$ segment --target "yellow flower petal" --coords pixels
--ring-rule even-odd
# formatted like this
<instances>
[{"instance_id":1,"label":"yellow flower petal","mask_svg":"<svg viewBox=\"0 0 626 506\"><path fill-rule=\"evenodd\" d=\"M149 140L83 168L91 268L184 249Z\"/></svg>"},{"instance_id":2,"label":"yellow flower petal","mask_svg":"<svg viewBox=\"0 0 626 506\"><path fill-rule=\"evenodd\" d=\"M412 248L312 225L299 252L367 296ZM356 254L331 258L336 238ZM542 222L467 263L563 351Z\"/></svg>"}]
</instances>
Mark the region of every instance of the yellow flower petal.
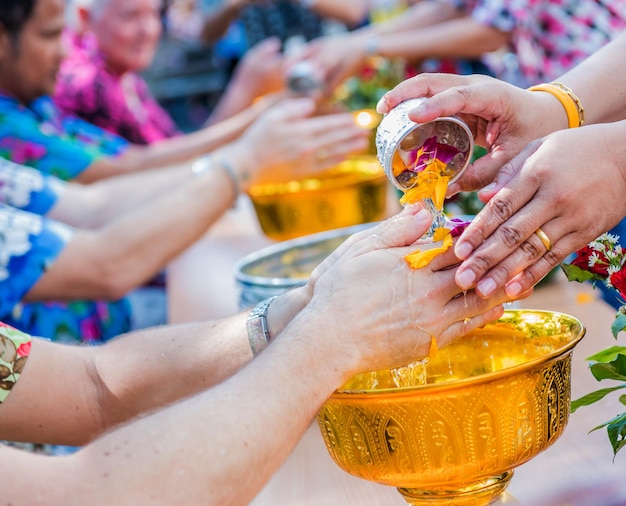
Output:
<instances>
[{"instance_id":1,"label":"yellow flower petal","mask_svg":"<svg viewBox=\"0 0 626 506\"><path fill-rule=\"evenodd\" d=\"M433 241L436 242L443 241L446 237L448 235L452 232L448 229L444 227L440 227L434 230Z\"/></svg>"},{"instance_id":2,"label":"yellow flower petal","mask_svg":"<svg viewBox=\"0 0 626 506\"><path fill-rule=\"evenodd\" d=\"M438 351L438 346L436 340L434 336L431 336L431 340L428 357L432 359L435 356Z\"/></svg>"},{"instance_id":3,"label":"yellow flower petal","mask_svg":"<svg viewBox=\"0 0 626 506\"><path fill-rule=\"evenodd\" d=\"M426 266L438 255L448 250L451 246L453 242L452 236L449 233L444 239L441 246L424 251L418 250L405 256L405 259L412 269L419 269Z\"/></svg>"}]
</instances>

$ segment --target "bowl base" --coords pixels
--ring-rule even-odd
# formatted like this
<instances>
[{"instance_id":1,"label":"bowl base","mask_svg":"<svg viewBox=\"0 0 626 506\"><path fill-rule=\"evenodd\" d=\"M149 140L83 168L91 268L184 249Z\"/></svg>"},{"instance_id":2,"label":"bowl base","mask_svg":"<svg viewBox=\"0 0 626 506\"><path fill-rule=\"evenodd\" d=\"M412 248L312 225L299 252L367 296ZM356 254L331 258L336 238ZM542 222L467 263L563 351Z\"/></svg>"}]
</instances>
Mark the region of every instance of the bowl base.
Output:
<instances>
[{"instance_id":1,"label":"bowl base","mask_svg":"<svg viewBox=\"0 0 626 506\"><path fill-rule=\"evenodd\" d=\"M415 506L484 506L492 503L498 499L504 492L513 475L512 469L496 476L490 477L475 483L458 488L425 489L413 488L397 488L408 504Z\"/></svg>"}]
</instances>

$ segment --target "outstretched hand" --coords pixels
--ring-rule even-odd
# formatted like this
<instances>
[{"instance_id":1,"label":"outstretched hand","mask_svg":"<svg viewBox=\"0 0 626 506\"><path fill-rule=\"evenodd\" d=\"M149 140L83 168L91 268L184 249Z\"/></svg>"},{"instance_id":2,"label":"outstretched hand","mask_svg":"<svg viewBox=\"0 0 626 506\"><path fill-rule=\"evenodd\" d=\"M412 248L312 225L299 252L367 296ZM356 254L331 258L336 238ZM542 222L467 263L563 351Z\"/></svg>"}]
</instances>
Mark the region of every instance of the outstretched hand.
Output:
<instances>
[{"instance_id":1,"label":"outstretched hand","mask_svg":"<svg viewBox=\"0 0 626 506\"><path fill-rule=\"evenodd\" d=\"M416 244L430 226L431 218L427 211L412 205L392 218L347 240L312 273L308 287L313 296L308 308L324 316L324 323L332 330L333 336L329 336L333 350L352 355L358 363L352 372L394 366L427 356L432 336L440 347L451 340L498 318L503 312L502 303L507 299L502 292L485 301L472 292L464 293L456 284L454 278L458 260L451 251L439 255L426 267L416 270L410 268L403 257L415 250Z\"/></svg>"},{"instance_id":2,"label":"outstretched hand","mask_svg":"<svg viewBox=\"0 0 626 506\"><path fill-rule=\"evenodd\" d=\"M460 179L449 187L448 196L464 191L478 190L492 182L498 170L520 152L530 141L567 126L567 118L560 103L547 93L530 92L493 78L479 75L465 76L450 74L421 74L401 83L383 97L378 106L379 113L386 113L403 101L417 97L429 98L407 115L412 121L423 123L445 116L457 115L469 125L477 144L488 149L487 154L476 161L466 170Z\"/></svg>"},{"instance_id":3,"label":"outstretched hand","mask_svg":"<svg viewBox=\"0 0 626 506\"><path fill-rule=\"evenodd\" d=\"M490 297L505 286L508 297L515 298L536 284L552 269L572 253L614 226L626 215L626 203L623 197L626 191L626 151L623 147L623 140L626 130L626 121L558 132L531 144L499 172L493 184L480 192L481 198L489 202L463 234L455 246L455 253L464 260L456 275L457 282L461 288L474 288L484 298ZM550 251L535 233L540 228L552 243Z\"/></svg>"}]
</instances>

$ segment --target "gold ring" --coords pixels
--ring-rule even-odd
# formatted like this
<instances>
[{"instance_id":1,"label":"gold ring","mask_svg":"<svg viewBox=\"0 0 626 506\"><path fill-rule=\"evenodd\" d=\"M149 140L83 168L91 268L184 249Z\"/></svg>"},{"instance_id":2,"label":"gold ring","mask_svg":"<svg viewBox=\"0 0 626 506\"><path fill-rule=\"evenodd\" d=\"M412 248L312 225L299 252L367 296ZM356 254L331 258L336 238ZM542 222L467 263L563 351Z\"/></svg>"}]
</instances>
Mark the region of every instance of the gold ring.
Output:
<instances>
[{"instance_id":1,"label":"gold ring","mask_svg":"<svg viewBox=\"0 0 626 506\"><path fill-rule=\"evenodd\" d=\"M540 240L548 252L552 249L552 242L545 232L540 228L538 228L534 233Z\"/></svg>"}]
</instances>

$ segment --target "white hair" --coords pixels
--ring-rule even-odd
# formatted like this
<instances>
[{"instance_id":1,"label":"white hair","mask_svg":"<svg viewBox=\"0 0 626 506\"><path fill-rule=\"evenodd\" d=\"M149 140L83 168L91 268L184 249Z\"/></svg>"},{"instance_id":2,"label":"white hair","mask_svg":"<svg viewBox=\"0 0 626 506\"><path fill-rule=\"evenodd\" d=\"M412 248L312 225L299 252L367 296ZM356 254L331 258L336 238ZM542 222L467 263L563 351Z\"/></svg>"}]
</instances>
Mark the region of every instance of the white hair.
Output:
<instances>
[{"instance_id":1,"label":"white hair","mask_svg":"<svg viewBox=\"0 0 626 506\"><path fill-rule=\"evenodd\" d=\"M69 0L66 12L67 25L73 28L80 28L79 26L80 20L78 14L78 9L86 9L90 12L92 16L98 16L109 0Z\"/></svg>"}]
</instances>

